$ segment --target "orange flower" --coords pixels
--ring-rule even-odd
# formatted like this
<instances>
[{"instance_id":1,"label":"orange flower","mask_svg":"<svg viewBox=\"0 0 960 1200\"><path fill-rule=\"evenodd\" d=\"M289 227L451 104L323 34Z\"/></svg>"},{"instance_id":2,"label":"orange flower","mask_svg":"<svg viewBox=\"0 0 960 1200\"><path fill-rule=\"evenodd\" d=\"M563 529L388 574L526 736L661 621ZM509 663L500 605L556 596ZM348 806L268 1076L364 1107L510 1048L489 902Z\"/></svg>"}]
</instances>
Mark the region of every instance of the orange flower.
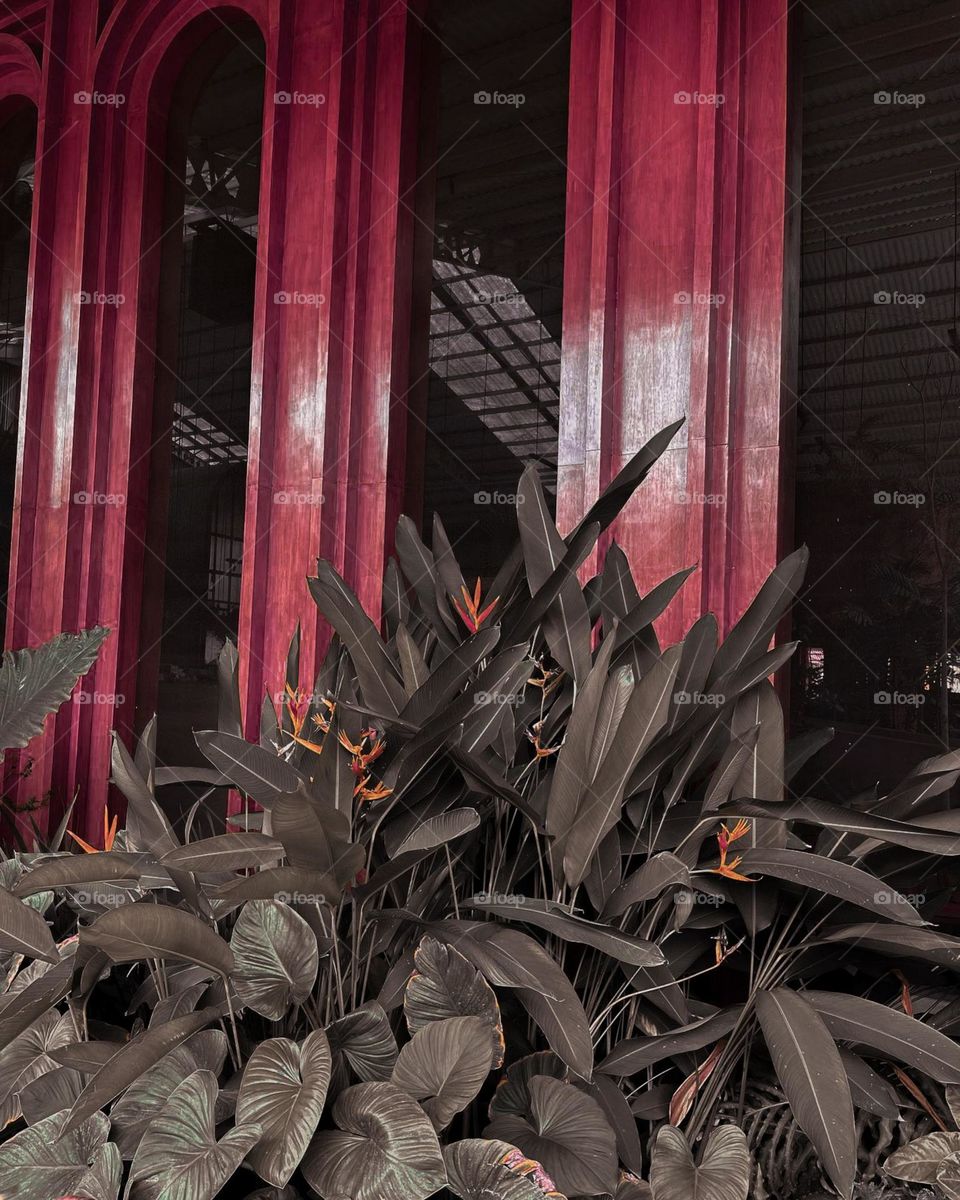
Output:
<instances>
[{"instance_id":1,"label":"orange flower","mask_svg":"<svg viewBox=\"0 0 960 1200\"><path fill-rule=\"evenodd\" d=\"M370 775L365 775L356 786L354 790L354 795L359 797L361 801L376 801L387 797L392 794L393 789L386 787L381 783L370 786Z\"/></svg>"},{"instance_id":2,"label":"orange flower","mask_svg":"<svg viewBox=\"0 0 960 1200\"><path fill-rule=\"evenodd\" d=\"M115 814L111 822L106 807L103 814L104 832L104 851L108 852L112 850L118 829L118 815ZM87 853L99 853L98 849L88 843L78 835L68 830L68 835Z\"/></svg>"},{"instance_id":3,"label":"orange flower","mask_svg":"<svg viewBox=\"0 0 960 1200\"><path fill-rule=\"evenodd\" d=\"M536 758L539 759L555 754L560 749L559 745L548 747L541 746L540 738L543 722L539 721L533 725L531 730L527 731L527 737L533 743Z\"/></svg>"},{"instance_id":4,"label":"orange flower","mask_svg":"<svg viewBox=\"0 0 960 1200\"><path fill-rule=\"evenodd\" d=\"M300 734L311 703L310 694L299 688L294 691L289 684L284 685L287 696L286 707L292 724L295 736Z\"/></svg>"},{"instance_id":5,"label":"orange flower","mask_svg":"<svg viewBox=\"0 0 960 1200\"><path fill-rule=\"evenodd\" d=\"M730 846L748 833L751 827L749 822L740 817L732 830L728 829L725 823L721 825L721 830L717 835L720 857L719 866L712 871L727 878L743 882L757 882L747 876L737 872L737 869L742 861L742 856L727 862L727 853Z\"/></svg>"},{"instance_id":6,"label":"orange flower","mask_svg":"<svg viewBox=\"0 0 960 1200\"><path fill-rule=\"evenodd\" d=\"M492 612L498 602L499 597L495 598L480 612L481 588L481 581L479 576L476 581L473 597L469 593L465 585L461 585L461 592L465 607L461 607L460 603L455 597L451 597L454 608L469 630L474 633L479 631L484 621Z\"/></svg>"}]
</instances>

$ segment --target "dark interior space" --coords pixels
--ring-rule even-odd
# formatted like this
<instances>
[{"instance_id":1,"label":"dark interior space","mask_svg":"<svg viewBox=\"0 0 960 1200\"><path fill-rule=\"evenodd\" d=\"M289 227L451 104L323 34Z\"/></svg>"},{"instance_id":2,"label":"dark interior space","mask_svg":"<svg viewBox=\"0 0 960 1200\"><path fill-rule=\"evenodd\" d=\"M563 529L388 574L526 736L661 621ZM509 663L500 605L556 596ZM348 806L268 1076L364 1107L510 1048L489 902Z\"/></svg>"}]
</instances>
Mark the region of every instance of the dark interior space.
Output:
<instances>
[{"instance_id":1,"label":"dark interior space","mask_svg":"<svg viewBox=\"0 0 960 1200\"><path fill-rule=\"evenodd\" d=\"M793 677L793 718L800 728L829 723L838 729L833 747L817 760L820 789L844 793L895 779L918 760L956 743L960 734L960 563L955 552L960 520L960 4L905 0L821 0L804 6L802 57L802 246L798 397L792 405L797 419L796 539L812 549L806 588L795 613L794 630L803 643Z\"/></svg>"},{"instance_id":2,"label":"dark interior space","mask_svg":"<svg viewBox=\"0 0 960 1200\"><path fill-rule=\"evenodd\" d=\"M192 730L209 726L217 711L216 658L226 638L236 638L239 610L249 416L253 310L256 269L264 69L262 39L252 33L244 40L231 35L229 49L200 88L188 125L175 360L160 366L173 375L173 421L168 433L171 454L158 697L158 756L171 765L199 761Z\"/></svg>"},{"instance_id":3,"label":"dark interior space","mask_svg":"<svg viewBox=\"0 0 960 1200\"><path fill-rule=\"evenodd\" d=\"M437 136L423 145L421 171L435 173L434 237L425 430L413 428L412 440L425 445L423 512L427 535L432 512L438 512L458 555L470 571L494 572L515 536L514 492L524 466L535 464L552 501L556 495L569 64L570 4L539 1L519 5L500 0L480 7L465 0L436 5L434 52L439 64Z\"/></svg>"}]
</instances>

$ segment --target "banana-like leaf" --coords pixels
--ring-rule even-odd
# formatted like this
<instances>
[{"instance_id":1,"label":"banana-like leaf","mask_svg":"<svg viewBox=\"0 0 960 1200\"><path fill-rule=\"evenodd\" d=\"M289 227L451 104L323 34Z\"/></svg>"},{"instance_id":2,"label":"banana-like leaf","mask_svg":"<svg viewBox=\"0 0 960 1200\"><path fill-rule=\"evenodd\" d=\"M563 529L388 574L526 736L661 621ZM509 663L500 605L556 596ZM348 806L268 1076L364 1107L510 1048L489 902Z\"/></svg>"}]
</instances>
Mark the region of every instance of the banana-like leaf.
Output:
<instances>
[{"instance_id":1,"label":"banana-like leaf","mask_svg":"<svg viewBox=\"0 0 960 1200\"><path fill-rule=\"evenodd\" d=\"M81 945L102 950L113 963L137 962L152 958L188 961L205 967L222 976L229 975L234 969L234 957L229 947L210 926L186 910L144 902L125 905L103 915L81 932Z\"/></svg>"},{"instance_id":2,"label":"banana-like leaf","mask_svg":"<svg viewBox=\"0 0 960 1200\"><path fill-rule=\"evenodd\" d=\"M87 672L95 661L101 645L110 632L106 627L96 627L78 634L64 633L35 649L5 650L0 665L0 755L5 750L25 747L31 739L42 731L45 718L70 697L79 677Z\"/></svg>"},{"instance_id":3,"label":"banana-like leaf","mask_svg":"<svg viewBox=\"0 0 960 1200\"><path fill-rule=\"evenodd\" d=\"M62 887L78 887L95 883L113 883L136 880L141 876L135 856L116 852L94 854L78 854L60 855L39 861L29 870L25 872L12 890L14 895L22 899L45 891Z\"/></svg>"},{"instance_id":4,"label":"banana-like leaf","mask_svg":"<svg viewBox=\"0 0 960 1200\"><path fill-rule=\"evenodd\" d=\"M368 1002L328 1026L326 1031L334 1056L342 1055L359 1079L365 1082L378 1082L390 1079L399 1054L396 1040L386 1013L377 1002Z\"/></svg>"},{"instance_id":5,"label":"banana-like leaf","mask_svg":"<svg viewBox=\"0 0 960 1200\"><path fill-rule=\"evenodd\" d=\"M873 875L849 864L802 851L760 846L743 851L739 872L766 875L814 889L907 925L923 926L924 918L905 897Z\"/></svg>"},{"instance_id":6,"label":"banana-like leaf","mask_svg":"<svg viewBox=\"0 0 960 1200\"><path fill-rule=\"evenodd\" d=\"M807 989L803 996L820 1014L833 1037L852 1044L870 1047L916 1068L941 1083L960 1084L960 1045L930 1026L911 1016L858 996Z\"/></svg>"},{"instance_id":7,"label":"banana-like leaf","mask_svg":"<svg viewBox=\"0 0 960 1200\"><path fill-rule=\"evenodd\" d=\"M0 1147L0 1194L18 1200L43 1200L75 1194L101 1159L110 1153L106 1145L109 1128L108 1117L97 1112L72 1130L64 1129L64 1114L56 1113L21 1131Z\"/></svg>"},{"instance_id":8,"label":"banana-like leaf","mask_svg":"<svg viewBox=\"0 0 960 1200\"><path fill-rule=\"evenodd\" d=\"M364 1082L348 1088L340 1094L332 1111L337 1130L318 1132L302 1164L303 1175L323 1200L336 1200L348 1196L353 1200L425 1200L445 1184L446 1173L436 1133L421 1108L405 1093L389 1082Z\"/></svg>"},{"instance_id":9,"label":"banana-like leaf","mask_svg":"<svg viewBox=\"0 0 960 1200\"><path fill-rule=\"evenodd\" d=\"M135 1155L130 1172L130 1200L161 1200L166 1197L182 1197L186 1200L212 1200L234 1173L262 1134L260 1126L253 1123L236 1124L218 1142L215 1127L215 1106L218 1090L216 1078L210 1071L196 1071L173 1091L164 1107L148 1128Z\"/></svg>"},{"instance_id":10,"label":"banana-like leaf","mask_svg":"<svg viewBox=\"0 0 960 1200\"><path fill-rule=\"evenodd\" d=\"M243 1004L271 1020L281 1020L292 1004L301 1004L309 995L316 980L318 968L318 948L316 938L306 921L286 903L270 900L252 900L245 905L234 927L230 944L235 962L232 981Z\"/></svg>"},{"instance_id":11,"label":"banana-like leaf","mask_svg":"<svg viewBox=\"0 0 960 1200\"><path fill-rule=\"evenodd\" d=\"M714 1130L709 1136L698 1166L681 1131L671 1126L663 1126L658 1132L652 1157L650 1182L654 1200L746 1200L750 1184L751 1160L744 1133L737 1126L725 1125Z\"/></svg>"},{"instance_id":12,"label":"banana-like leaf","mask_svg":"<svg viewBox=\"0 0 960 1200\"><path fill-rule=\"evenodd\" d=\"M634 966L654 966L664 964L666 960L661 950L651 942L626 933L614 927L584 919L569 912L554 902L526 897L517 897L510 903L489 902L481 896L476 896L466 902L468 906L497 916L510 921L524 922L545 929L566 941L591 946L620 961Z\"/></svg>"},{"instance_id":13,"label":"banana-like leaf","mask_svg":"<svg viewBox=\"0 0 960 1200\"><path fill-rule=\"evenodd\" d=\"M390 857L394 858L405 853L432 849L443 845L479 827L480 819L476 810L472 808L458 808L420 822L412 832L406 836Z\"/></svg>"},{"instance_id":14,"label":"banana-like leaf","mask_svg":"<svg viewBox=\"0 0 960 1200\"><path fill-rule=\"evenodd\" d=\"M936 1131L927 1135L916 1138L887 1158L883 1166L884 1173L894 1178L919 1184L936 1185L939 1167L952 1155L960 1152L960 1133L952 1131Z\"/></svg>"},{"instance_id":15,"label":"banana-like leaf","mask_svg":"<svg viewBox=\"0 0 960 1200\"><path fill-rule=\"evenodd\" d=\"M666 1058L702 1049L730 1033L736 1024L741 1012L740 1007L732 1007L720 1011L709 1017L665 1034L651 1037L626 1039L618 1044L597 1067L598 1072L616 1076L631 1075Z\"/></svg>"},{"instance_id":16,"label":"banana-like leaf","mask_svg":"<svg viewBox=\"0 0 960 1200\"><path fill-rule=\"evenodd\" d=\"M187 844L164 856L161 864L192 872L229 872L245 869L276 865L283 856L283 845L276 839L256 832L223 834Z\"/></svg>"},{"instance_id":17,"label":"banana-like leaf","mask_svg":"<svg viewBox=\"0 0 960 1200\"><path fill-rule=\"evenodd\" d=\"M261 1178L279 1188L284 1188L299 1165L318 1126L329 1086L332 1062L329 1044L323 1030L315 1030L300 1044L281 1038L267 1039L255 1048L244 1070L237 1101L236 1118L239 1123L253 1122L262 1126L262 1137L248 1155L248 1161Z\"/></svg>"},{"instance_id":18,"label":"banana-like leaf","mask_svg":"<svg viewBox=\"0 0 960 1200\"><path fill-rule=\"evenodd\" d=\"M607 920L621 916L630 906L658 896L669 886L690 883L690 868L672 853L666 851L648 858L638 870L634 872L612 894L606 904L603 915Z\"/></svg>"},{"instance_id":19,"label":"banana-like leaf","mask_svg":"<svg viewBox=\"0 0 960 1200\"><path fill-rule=\"evenodd\" d=\"M250 875L239 877L236 881L212 888L206 891L210 898L234 904L255 900L288 899L292 902L294 897L304 897L304 903L335 903L343 889L331 875L294 867L263 868Z\"/></svg>"},{"instance_id":20,"label":"banana-like leaf","mask_svg":"<svg viewBox=\"0 0 960 1200\"><path fill-rule=\"evenodd\" d=\"M494 1052L498 1049L489 1024L479 1017L463 1016L428 1023L403 1046L393 1072L392 1082L418 1101L439 1132L477 1096L491 1069Z\"/></svg>"},{"instance_id":21,"label":"banana-like leaf","mask_svg":"<svg viewBox=\"0 0 960 1200\"><path fill-rule=\"evenodd\" d=\"M263 807L269 810L280 796L299 791L303 779L298 771L278 755L234 735L213 731L199 731L194 734L197 744L208 760L242 792Z\"/></svg>"},{"instance_id":22,"label":"banana-like leaf","mask_svg":"<svg viewBox=\"0 0 960 1200\"><path fill-rule=\"evenodd\" d=\"M76 1129L93 1114L113 1100L131 1084L174 1048L217 1018L219 1014L216 1009L209 1008L184 1016L147 1031L122 1046L106 1063L86 1085L69 1113L63 1129L64 1134Z\"/></svg>"},{"instance_id":23,"label":"banana-like leaf","mask_svg":"<svg viewBox=\"0 0 960 1200\"><path fill-rule=\"evenodd\" d=\"M516 1147L497 1139L479 1138L458 1141L446 1147L444 1153L447 1175L447 1187L461 1200L566 1200L555 1188L554 1184L541 1164L524 1156Z\"/></svg>"},{"instance_id":24,"label":"banana-like leaf","mask_svg":"<svg viewBox=\"0 0 960 1200\"><path fill-rule=\"evenodd\" d=\"M59 955L47 922L37 910L10 893L6 888L0 887L0 949L40 959L50 963L58 963Z\"/></svg>"},{"instance_id":25,"label":"banana-like leaf","mask_svg":"<svg viewBox=\"0 0 960 1200\"><path fill-rule=\"evenodd\" d=\"M160 856L175 848L179 843L166 817L156 802L153 792L117 733L112 734L111 764L112 780L122 792L127 801L127 822L126 835L128 847Z\"/></svg>"},{"instance_id":26,"label":"banana-like leaf","mask_svg":"<svg viewBox=\"0 0 960 1200\"><path fill-rule=\"evenodd\" d=\"M865 922L826 931L818 940L827 943L852 943L855 947L881 953L933 962L955 970L960 968L960 939L931 929L914 929L908 938L904 937L903 931L896 926L877 922Z\"/></svg>"},{"instance_id":27,"label":"banana-like leaf","mask_svg":"<svg viewBox=\"0 0 960 1200\"><path fill-rule=\"evenodd\" d=\"M618 1173L615 1134L599 1104L570 1083L547 1076L537 1076L529 1081L529 1106L525 1114L502 1113L494 1117L484 1135L509 1142L543 1165L560 1190L567 1195L591 1195L614 1192Z\"/></svg>"},{"instance_id":28,"label":"banana-like leaf","mask_svg":"<svg viewBox=\"0 0 960 1200\"><path fill-rule=\"evenodd\" d=\"M854 1106L888 1119L899 1119L900 1107L895 1089L884 1079L874 1072L864 1060L849 1050L841 1049L840 1054L847 1077Z\"/></svg>"},{"instance_id":29,"label":"banana-like leaf","mask_svg":"<svg viewBox=\"0 0 960 1200\"><path fill-rule=\"evenodd\" d=\"M810 1140L840 1196L849 1198L852 1192L857 1166L857 1138L850 1088L840 1054L821 1017L799 994L785 987L769 991L759 991L756 1001L757 1016L778 1078L798 1124Z\"/></svg>"},{"instance_id":30,"label":"banana-like leaf","mask_svg":"<svg viewBox=\"0 0 960 1200\"><path fill-rule=\"evenodd\" d=\"M421 941L414 954L415 969L409 976L403 995L404 1014L410 1034L415 1034L430 1023L460 1016L474 1016L482 1018L492 1030L496 1051L492 1066L501 1067L504 1055L504 1040L501 1015L495 994L480 972L454 947L446 945L427 935Z\"/></svg>"}]
</instances>

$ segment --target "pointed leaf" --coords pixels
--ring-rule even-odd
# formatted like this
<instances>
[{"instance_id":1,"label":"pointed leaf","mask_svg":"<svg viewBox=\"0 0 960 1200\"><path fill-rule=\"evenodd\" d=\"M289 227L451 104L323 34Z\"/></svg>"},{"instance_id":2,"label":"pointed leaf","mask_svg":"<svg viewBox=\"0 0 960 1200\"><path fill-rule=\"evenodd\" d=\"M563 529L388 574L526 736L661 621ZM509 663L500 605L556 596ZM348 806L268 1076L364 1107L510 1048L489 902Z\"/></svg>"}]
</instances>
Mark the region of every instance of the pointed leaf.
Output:
<instances>
[{"instance_id":1,"label":"pointed leaf","mask_svg":"<svg viewBox=\"0 0 960 1200\"><path fill-rule=\"evenodd\" d=\"M235 969L231 977L242 1004L273 1020L281 1020L292 1004L301 1004L309 995L316 980L318 968L318 948L316 938L306 921L287 904L279 901L251 900L244 906L233 930L230 943L235 961Z\"/></svg>"},{"instance_id":2,"label":"pointed leaf","mask_svg":"<svg viewBox=\"0 0 960 1200\"><path fill-rule=\"evenodd\" d=\"M457 1141L444 1149L448 1188L461 1200L567 1200L554 1189L554 1184L540 1163L526 1157L512 1145L498 1139L479 1138Z\"/></svg>"},{"instance_id":3,"label":"pointed leaf","mask_svg":"<svg viewBox=\"0 0 960 1200\"><path fill-rule=\"evenodd\" d=\"M234 958L229 946L204 922L186 910L143 902L126 905L104 914L81 932L81 946L89 946L101 950L115 963L137 962L152 958L182 960L199 964L220 975L228 975L234 969Z\"/></svg>"},{"instance_id":4,"label":"pointed leaf","mask_svg":"<svg viewBox=\"0 0 960 1200\"><path fill-rule=\"evenodd\" d=\"M734 1125L724 1125L714 1130L707 1140L699 1166L695 1164L685 1137L680 1130L666 1125L658 1131L653 1153L650 1180L654 1200L746 1200L750 1184L751 1160L744 1133Z\"/></svg>"},{"instance_id":5,"label":"pointed leaf","mask_svg":"<svg viewBox=\"0 0 960 1200\"><path fill-rule=\"evenodd\" d=\"M427 1023L401 1050L392 1077L392 1083L417 1100L438 1131L445 1129L452 1119L475 1099L490 1071L495 1050L499 1049L490 1025L479 1017L465 1016Z\"/></svg>"},{"instance_id":6,"label":"pointed leaf","mask_svg":"<svg viewBox=\"0 0 960 1200\"><path fill-rule=\"evenodd\" d=\"M49 1200L53 1197L67 1196L76 1191L90 1169L104 1153L110 1123L104 1114L95 1114L71 1131L63 1129L64 1116L62 1112L52 1115L21 1131L0 1147L0 1194L18 1200Z\"/></svg>"}]
</instances>

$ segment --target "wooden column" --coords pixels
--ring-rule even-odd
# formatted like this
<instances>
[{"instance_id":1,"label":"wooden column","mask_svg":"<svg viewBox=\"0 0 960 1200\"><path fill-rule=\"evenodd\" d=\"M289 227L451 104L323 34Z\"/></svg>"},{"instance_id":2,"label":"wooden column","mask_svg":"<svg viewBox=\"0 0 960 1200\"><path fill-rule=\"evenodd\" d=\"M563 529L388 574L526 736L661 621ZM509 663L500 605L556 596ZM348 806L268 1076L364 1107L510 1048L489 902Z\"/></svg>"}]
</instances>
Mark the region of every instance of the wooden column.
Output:
<instances>
[{"instance_id":1,"label":"wooden column","mask_svg":"<svg viewBox=\"0 0 960 1200\"><path fill-rule=\"evenodd\" d=\"M645 588L684 566L701 564L663 620L663 636L674 640L704 609L716 612L723 629L735 621L777 558L781 483L781 376L787 126L787 0L679 0L667 7L652 0L574 0L558 518L568 528L626 460L658 429L682 416L688 424L613 531Z\"/></svg>"}]
</instances>

